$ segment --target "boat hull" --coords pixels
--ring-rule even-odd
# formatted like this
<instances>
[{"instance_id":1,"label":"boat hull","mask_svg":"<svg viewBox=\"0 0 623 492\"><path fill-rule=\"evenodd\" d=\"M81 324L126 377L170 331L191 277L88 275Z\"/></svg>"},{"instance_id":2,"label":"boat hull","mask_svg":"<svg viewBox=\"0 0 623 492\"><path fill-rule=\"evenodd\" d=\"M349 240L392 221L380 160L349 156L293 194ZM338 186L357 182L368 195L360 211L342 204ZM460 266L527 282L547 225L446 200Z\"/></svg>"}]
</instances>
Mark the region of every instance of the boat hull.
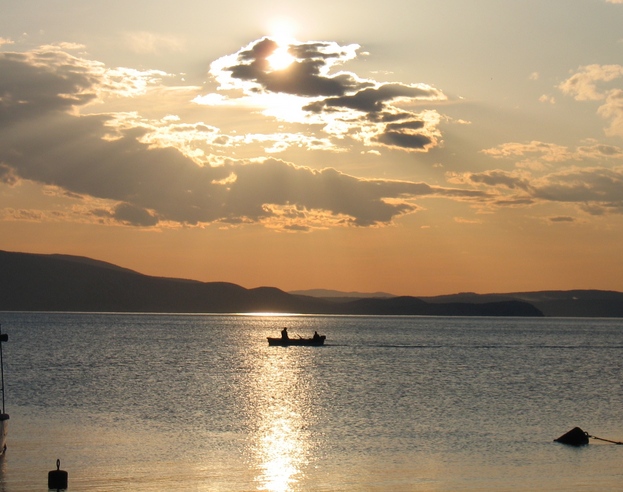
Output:
<instances>
[{"instance_id":1,"label":"boat hull","mask_svg":"<svg viewBox=\"0 0 623 492\"><path fill-rule=\"evenodd\" d=\"M286 339L280 338L275 338L267 337L269 346L320 346L324 345L325 340L327 336L321 336L317 338L290 338Z\"/></svg>"}]
</instances>

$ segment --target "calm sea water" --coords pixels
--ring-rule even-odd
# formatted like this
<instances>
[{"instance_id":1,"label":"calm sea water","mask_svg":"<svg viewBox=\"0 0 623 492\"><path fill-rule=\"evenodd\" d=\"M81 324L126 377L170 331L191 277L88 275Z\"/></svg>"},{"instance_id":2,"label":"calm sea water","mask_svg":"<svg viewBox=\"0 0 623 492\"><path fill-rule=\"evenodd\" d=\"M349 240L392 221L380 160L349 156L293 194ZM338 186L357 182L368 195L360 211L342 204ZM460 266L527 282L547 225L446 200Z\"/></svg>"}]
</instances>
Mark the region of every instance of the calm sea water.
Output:
<instances>
[{"instance_id":1,"label":"calm sea water","mask_svg":"<svg viewBox=\"0 0 623 492\"><path fill-rule=\"evenodd\" d=\"M0 313L3 331L10 335L4 350L7 412L11 415L7 456L0 462L0 488L7 492L47 490L47 472L56 468L57 458L69 475L69 491L416 491L621 490L623 486L623 446L595 442L578 450L552 441L576 425L604 439L623 440L623 320L393 317L132 315L120 314ZM268 347L266 336L276 336L284 325L294 335L327 334L326 347Z\"/></svg>"}]
</instances>

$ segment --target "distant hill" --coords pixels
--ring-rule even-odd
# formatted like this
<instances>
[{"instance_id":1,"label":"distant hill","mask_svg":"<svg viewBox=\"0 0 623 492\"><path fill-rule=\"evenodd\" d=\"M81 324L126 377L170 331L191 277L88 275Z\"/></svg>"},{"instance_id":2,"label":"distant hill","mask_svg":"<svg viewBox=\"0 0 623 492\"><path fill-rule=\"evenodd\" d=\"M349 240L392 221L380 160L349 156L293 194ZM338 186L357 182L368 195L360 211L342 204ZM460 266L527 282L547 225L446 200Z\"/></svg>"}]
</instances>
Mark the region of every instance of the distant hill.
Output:
<instances>
[{"instance_id":1,"label":"distant hill","mask_svg":"<svg viewBox=\"0 0 623 492\"><path fill-rule=\"evenodd\" d=\"M396 297L395 295L383 292L366 293L356 292L347 292L325 289L311 289L307 290L290 291L289 293L295 295L301 295L324 298L338 298L342 299L351 298L383 298Z\"/></svg>"},{"instance_id":2,"label":"distant hill","mask_svg":"<svg viewBox=\"0 0 623 492\"><path fill-rule=\"evenodd\" d=\"M590 290L571 290L569 291L553 291L525 292L501 294L488 294L462 293L451 295L419 298L427 302L444 304L456 302L477 304L482 303L501 302L513 300L527 302L539 309L545 316L552 317L623 317L623 293L614 291Z\"/></svg>"},{"instance_id":3,"label":"distant hill","mask_svg":"<svg viewBox=\"0 0 623 492\"><path fill-rule=\"evenodd\" d=\"M479 294L471 292L416 298L430 304L443 305L446 310L450 309L452 304L467 305L477 304L478 305L513 301L526 302L535 307L547 317L623 317L623 293L614 291L592 290L570 290L568 291L548 291L522 292L499 294ZM304 293L330 301L341 300L357 297L362 298L380 298L397 297L384 293L359 293L343 292L332 290L314 289L306 291L297 291L297 293Z\"/></svg>"},{"instance_id":4,"label":"distant hill","mask_svg":"<svg viewBox=\"0 0 623 492\"><path fill-rule=\"evenodd\" d=\"M542 312L527 301L512 299L496 299L490 302L466 302L454 300L447 302L431 302L413 297L327 299L309 296L290 294L273 287L247 289L235 284L224 282L209 282L149 276L108 263L82 257L63 255L46 255L0 251L0 311L54 311L121 312L218 313L240 313L263 312L315 314L386 315L491 316L543 316Z\"/></svg>"}]
</instances>

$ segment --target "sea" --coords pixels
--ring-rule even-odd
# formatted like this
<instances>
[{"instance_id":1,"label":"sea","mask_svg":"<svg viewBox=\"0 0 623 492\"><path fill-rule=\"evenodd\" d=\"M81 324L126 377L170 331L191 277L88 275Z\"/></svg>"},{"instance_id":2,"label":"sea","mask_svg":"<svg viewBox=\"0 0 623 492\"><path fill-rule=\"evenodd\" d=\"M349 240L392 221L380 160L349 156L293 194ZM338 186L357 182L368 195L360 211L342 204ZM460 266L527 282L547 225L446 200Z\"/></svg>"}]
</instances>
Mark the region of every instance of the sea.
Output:
<instances>
[{"instance_id":1,"label":"sea","mask_svg":"<svg viewBox=\"0 0 623 492\"><path fill-rule=\"evenodd\" d=\"M0 462L1 492L47 491L48 472L59 469L68 472L68 491L161 492L260 491L623 491L623 446L594 439L585 447L571 447L553 441L576 426L599 438L623 442L623 319L581 318L465 318L461 317L106 314L0 312L1 329L10 337L3 347L6 412L10 414L7 452ZM277 336L286 325L291 337L310 337L315 331L327 337L324 347L268 347L267 336Z\"/></svg>"}]
</instances>

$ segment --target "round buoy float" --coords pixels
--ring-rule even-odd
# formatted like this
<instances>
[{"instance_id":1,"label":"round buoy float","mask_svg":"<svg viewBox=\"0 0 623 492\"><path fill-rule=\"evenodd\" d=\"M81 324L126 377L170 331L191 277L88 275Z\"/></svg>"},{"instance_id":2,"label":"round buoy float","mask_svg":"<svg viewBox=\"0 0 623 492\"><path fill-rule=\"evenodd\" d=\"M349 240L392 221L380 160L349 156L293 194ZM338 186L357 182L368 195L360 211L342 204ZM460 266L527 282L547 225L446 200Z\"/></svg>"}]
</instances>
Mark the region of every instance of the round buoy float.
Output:
<instances>
[{"instance_id":1,"label":"round buoy float","mask_svg":"<svg viewBox=\"0 0 623 492\"><path fill-rule=\"evenodd\" d=\"M56 466L57 464L57 469L53 470L48 473L48 489L57 489L55 490L67 489L68 485L68 474L66 471L60 470L60 459L57 459Z\"/></svg>"}]
</instances>

